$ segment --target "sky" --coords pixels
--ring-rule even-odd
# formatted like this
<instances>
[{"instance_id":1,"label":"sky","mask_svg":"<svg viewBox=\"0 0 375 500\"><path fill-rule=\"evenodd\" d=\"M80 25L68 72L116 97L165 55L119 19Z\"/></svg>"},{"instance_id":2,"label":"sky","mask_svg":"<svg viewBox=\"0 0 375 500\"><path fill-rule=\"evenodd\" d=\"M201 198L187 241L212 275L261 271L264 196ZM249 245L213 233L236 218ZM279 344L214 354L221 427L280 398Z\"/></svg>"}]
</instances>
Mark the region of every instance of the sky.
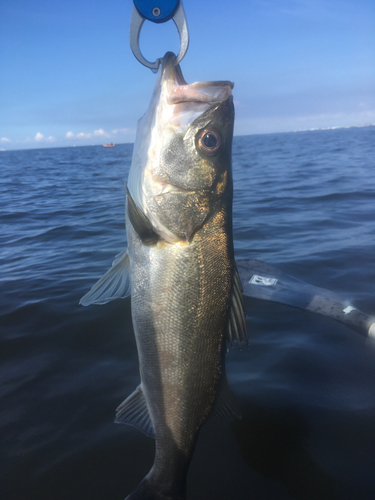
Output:
<instances>
[{"instance_id":1,"label":"sky","mask_svg":"<svg viewBox=\"0 0 375 500\"><path fill-rule=\"evenodd\" d=\"M319 128L359 126L375 123L375 0L183 0L190 36L190 46L181 66L186 81L230 80L236 83L233 92L236 111L235 135L270 133ZM0 149L5 150L134 142L137 121L146 110L152 94L156 76L134 58L129 45L129 31L133 0L0 0ZM156 24L146 21L142 29L140 39L141 50L147 59L154 60L169 50L178 53L179 39L174 22Z\"/></svg>"}]
</instances>

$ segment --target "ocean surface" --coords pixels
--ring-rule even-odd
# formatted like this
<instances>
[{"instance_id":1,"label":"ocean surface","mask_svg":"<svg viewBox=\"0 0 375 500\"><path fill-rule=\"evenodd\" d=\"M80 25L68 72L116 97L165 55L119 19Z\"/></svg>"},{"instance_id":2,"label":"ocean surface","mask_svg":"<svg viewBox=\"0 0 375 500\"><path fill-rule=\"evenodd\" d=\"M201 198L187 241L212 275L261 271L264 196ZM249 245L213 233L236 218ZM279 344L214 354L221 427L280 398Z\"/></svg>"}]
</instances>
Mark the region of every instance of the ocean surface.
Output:
<instances>
[{"instance_id":1,"label":"ocean surface","mask_svg":"<svg viewBox=\"0 0 375 500\"><path fill-rule=\"evenodd\" d=\"M126 247L124 220L125 183L131 162L132 145L126 144L112 148L84 147L0 152L0 500L124 500L153 465L154 442L132 427L113 424L115 409L139 383L137 354L132 328L129 299L117 300L102 306L79 307L78 301L109 268L116 254ZM213 418L203 427L188 477L188 500L373 500L375 496L375 342L327 318L279 304L250 299L246 302L250 348L233 347L227 354L228 379L242 410L242 419L234 422ZM261 259L306 282L337 292L365 313L375 316L375 127L358 128L235 137L233 155L234 185L234 239L237 258Z\"/></svg>"}]
</instances>

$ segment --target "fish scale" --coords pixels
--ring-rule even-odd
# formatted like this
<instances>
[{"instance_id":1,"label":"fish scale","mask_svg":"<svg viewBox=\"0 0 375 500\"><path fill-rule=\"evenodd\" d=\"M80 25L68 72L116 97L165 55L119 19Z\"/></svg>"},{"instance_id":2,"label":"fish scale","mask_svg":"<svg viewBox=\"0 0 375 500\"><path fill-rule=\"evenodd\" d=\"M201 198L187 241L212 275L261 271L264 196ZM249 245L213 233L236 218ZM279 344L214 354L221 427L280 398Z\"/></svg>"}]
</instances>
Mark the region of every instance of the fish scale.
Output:
<instances>
[{"instance_id":1,"label":"fish scale","mask_svg":"<svg viewBox=\"0 0 375 500\"><path fill-rule=\"evenodd\" d=\"M187 245L162 246L162 249L143 245L135 231L130 226L128 230L130 261L137 254L136 262L132 268L132 314L140 361L141 385L145 393L156 434L156 460L151 477L164 477L162 472L178 477L178 472L188 466L197 436L197 431L205 421L213 406L224 368L225 332L228 319L232 285L231 258L227 242L220 245L220 239L227 239L224 231L218 236L216 231L215 240L201 237ZM144 271L147 262L152 262L151 272L146 275ZM208 247L217 248L217 252L207 252ZM177 483L184 485L180 477ZM223 255L223 246L227 251Z\"/></svg>"}]
</instances>

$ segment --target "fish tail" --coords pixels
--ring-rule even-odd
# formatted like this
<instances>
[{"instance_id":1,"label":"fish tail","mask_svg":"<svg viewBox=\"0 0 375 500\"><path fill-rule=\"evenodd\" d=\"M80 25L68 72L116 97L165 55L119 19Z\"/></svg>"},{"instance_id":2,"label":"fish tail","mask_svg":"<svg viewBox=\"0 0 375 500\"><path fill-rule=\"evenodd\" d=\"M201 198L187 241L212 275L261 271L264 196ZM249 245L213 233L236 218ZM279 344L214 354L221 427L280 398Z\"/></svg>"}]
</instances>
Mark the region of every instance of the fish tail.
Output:
<instances>
[{"instance_id":1,"label":"fish tail","mask_svg":"<svg viewBox=\"0 0 375 500\"><path fill-rule=\"evenodd\" d=\"M145 477L135 490L127 496L125 500L186 500L185 494L181 495L181 494L170 493L166 494L162 492L157 491L154 487L151 486L148 480Z\"/></svg>"}]
</instances>

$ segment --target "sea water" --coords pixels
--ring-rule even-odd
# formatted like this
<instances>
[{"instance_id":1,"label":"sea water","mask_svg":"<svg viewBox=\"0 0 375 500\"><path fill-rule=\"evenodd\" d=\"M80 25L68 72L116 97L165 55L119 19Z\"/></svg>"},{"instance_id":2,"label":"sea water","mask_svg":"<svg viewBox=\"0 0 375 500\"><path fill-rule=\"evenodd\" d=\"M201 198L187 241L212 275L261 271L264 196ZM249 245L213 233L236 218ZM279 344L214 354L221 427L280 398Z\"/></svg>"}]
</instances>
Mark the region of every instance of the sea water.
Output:
<instances>
[{"instance_id":1,"label":"sea water","mask_svg":"<svg viewBox=\"0 0 375 500\"><path fill-rule=\"evenodd\" d=\"M45 500L122 499L133 490L153 464L154 442L132 427L113 424L115 409L139 384L137 353L132 329L129 298L99 306L81 307L77 302L106 271L116 255L125 248L124 207L126 180L131 161L132 145L126 144L107 149L100 146L0 152L0 457L0 499L5 500ZM374 500L375 492L375 343L326 317L255 299L246 301L249 348L232 347L226 356L229 382L242 410L242 419L232 422L211 418L201 432L188 477L188 500L314 500ZM236 257L261 259L306 282L335 291L365 313L375 316L375 127L343 129L235 137L233 149L234 202L234 238Z\"/></svg>"}]
</instances>

